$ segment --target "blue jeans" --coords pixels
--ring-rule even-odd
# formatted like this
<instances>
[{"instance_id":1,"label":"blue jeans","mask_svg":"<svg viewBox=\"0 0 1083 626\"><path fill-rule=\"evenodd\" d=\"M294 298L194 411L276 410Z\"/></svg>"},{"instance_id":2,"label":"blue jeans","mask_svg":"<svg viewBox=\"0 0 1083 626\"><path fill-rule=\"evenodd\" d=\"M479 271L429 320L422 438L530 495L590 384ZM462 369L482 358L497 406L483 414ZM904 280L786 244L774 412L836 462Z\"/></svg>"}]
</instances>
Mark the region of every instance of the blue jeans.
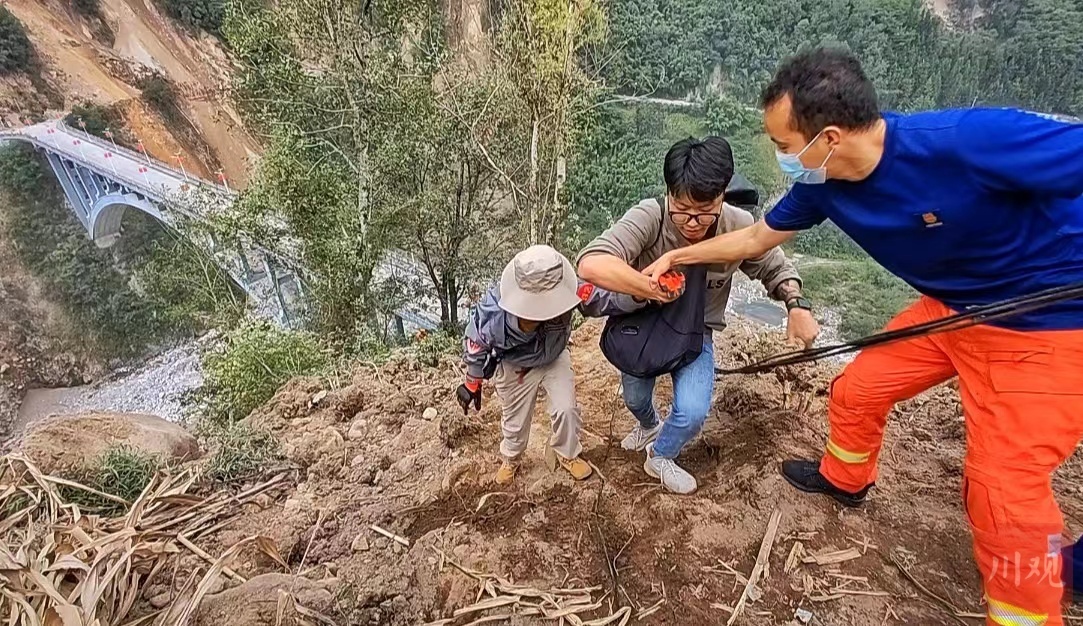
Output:
<instances>
[{"instance_id":1,"label":"blue jeans","mask_svg":"<svg viewBox=\"0 0 1083 626\"><path fill-rule=\"evenodd\" d=\"M671 410L654 445L654 455L665 458L676 458L683 447L699 433L710 409L715 379L713 351L713 344L709 336L700 355L695 361L672 373L674 392ZM622 373L623 398L627 407L644 428L652 428L658 424L659 418L654 402L655 378L640 378Z\"/></svg>"}]
</instances>

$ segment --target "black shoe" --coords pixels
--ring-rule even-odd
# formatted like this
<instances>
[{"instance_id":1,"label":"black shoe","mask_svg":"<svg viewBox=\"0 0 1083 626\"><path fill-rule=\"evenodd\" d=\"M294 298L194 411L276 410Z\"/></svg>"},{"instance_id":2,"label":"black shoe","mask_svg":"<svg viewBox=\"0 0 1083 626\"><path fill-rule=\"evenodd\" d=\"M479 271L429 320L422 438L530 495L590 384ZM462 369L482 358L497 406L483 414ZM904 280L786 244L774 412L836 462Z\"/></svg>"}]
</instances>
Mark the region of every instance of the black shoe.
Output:
<instances>
[{"instance_id":1,"label":"black shoe","mask_svg":"<svg viewBox=\"0 0 1083 626\"><path fill-rule=\"evenodd\" d=\"M809 493L823 493L830 496L842 504L849 507L857 507L865 502L868 491L876 483L871 483L856 493L848 492L834 486L819 472L819 461L799 460L787 460L782 463L781 472L784 478L793 486L801 491Z\"/></svg>"}]
</instances>

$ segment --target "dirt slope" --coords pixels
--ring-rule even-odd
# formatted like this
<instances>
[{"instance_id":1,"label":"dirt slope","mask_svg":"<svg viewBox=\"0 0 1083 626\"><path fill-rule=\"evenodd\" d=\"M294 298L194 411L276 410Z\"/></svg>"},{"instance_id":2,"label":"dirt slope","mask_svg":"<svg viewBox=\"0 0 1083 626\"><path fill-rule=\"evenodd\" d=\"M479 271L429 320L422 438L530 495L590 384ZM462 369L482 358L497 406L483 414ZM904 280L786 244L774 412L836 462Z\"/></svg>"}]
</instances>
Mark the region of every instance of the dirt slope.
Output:
<instances>
[{"instance_id":1,"label":"dirt slope","mask_svg":"<svg viewBox=\"0 0 1083 626\"><path fill-rule=\"evenodd\" d=\"M189 33L161 14L150 0L100 0L103 17L115 39L110 43L94 37L90 23L73 13L64 0L9 0L6 5L23 23L45 67L46 81L64 98L64 109L81 100L111 105L138 97L137 78L156 70L173 81L184 96L185 114L206 142L234 187L241 187L247 179L250 163L259 153L258 143L244 131L239 116L226 99L230 64L219 42L205 34ZM20 114L42 112L41 98L34 100L17 78L0 85L0 116L15 125ZM154 115L139 110L140 119L131 126L157 128L137 135L156 158L173 163L177 140L161 139L169 134ZM181 147L189 166L211 177L216 166L190 147Z\"/></svg>"},{"instance_id":2,"label":"dirt slope","mask_svg":"<svg viewBox=\"0 0 1083 626\"><path fill-rule=\"evenodd\" d=\"M815 366L754 377L732 377L720 381L706 430L681 458L700 481L700 491L687 498L666 494L642 471L642 456L618 449L630 420L617 394L617 377L596 349L598 326L590 323L576 332L572 348L585 417L584 454L603 474L581 485L546 470L542 458L548 419L538 412L525 470L512 488L498 489L490 480L498 461L499 405L491 396L480 415L464 418L449 396L460 376L452 359L436 370L405 360L357 373L349 386L324 394L318 380L295 379L247 421L277 433L290 460L300 466L296 488L234 520L201 546L216 555L251 533L271 534L292 570L336 583L336 623L412 625L442 618L477 601L480 572L535 590L599 587L592 596L602 604L580 618L601 618L628 606L633 617L657 605L657 610L635 624L709 625L724 623L744 588L732 571L749 574L772 511L781 511L781 526L769 560L770 576L737 624L790 624L798 607L812 611L820 624L948 624L956 622L916 590L893 563L892 554L926 587L966 612L982 612L980 586L959 501L963 428L953 390L944 387L901 407L889 430L879 486L864 509L843 510L825 498L798 496L776 473L779 460L795 455L818 456L824 442L823 403L834 366ZM745 326L716 339L722 360L737 362L771 353L779 344ZM1074 530L1083 510L1079 487L1083 467L1073 460L1058 477L1057 490ZM816 554L856 547L859 557L833 566L799 564L787 572L783 565L793 550ZM519 614L510 624L554 624L526 615L530 590L520 603L472 613L445 623L459 626L487 614ZM245 576L280 570L253 551L242 556L236 569ZM372 531L373 524L409 539L407 549Z\"/></svg>"}]
</instances>

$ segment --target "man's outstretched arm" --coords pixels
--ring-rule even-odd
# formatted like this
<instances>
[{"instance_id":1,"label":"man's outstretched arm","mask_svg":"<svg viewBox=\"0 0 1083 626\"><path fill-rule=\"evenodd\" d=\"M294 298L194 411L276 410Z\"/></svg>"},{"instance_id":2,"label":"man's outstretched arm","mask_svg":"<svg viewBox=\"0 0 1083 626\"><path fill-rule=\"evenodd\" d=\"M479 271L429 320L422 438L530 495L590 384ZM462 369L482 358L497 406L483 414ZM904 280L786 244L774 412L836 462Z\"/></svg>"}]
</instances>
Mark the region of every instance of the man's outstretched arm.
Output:
<instances>
[{"instance_id":1,"label":"man's outstretched arm","mask_svg":"<svg viewBox=\"0 0 1083 626\"><path fill-rule=\"evenodd\" d=\"M657 288L656 284L652 285L650 279L630 266L626 261L614 255L603 253L595 253L584 256L579 262L578 272L581 279L601 288L614 293L625 294L643 300L659 299L664 296Z\"/></svg>"},{"instance_id":2,"label":"man's outstretched arm","mask_svg":"<svg viewBox=\"0 0 1083 626\"><path fill-rule=\"evenodd\" d=\"M762 256L770 250L784 243L796 235L796 231L776 231L761 221L748 227L708 239L698 243L668 252L641 271L656 281L663 274L675 266L720 263L729 263Z\"/></svg>"}]
</instances>

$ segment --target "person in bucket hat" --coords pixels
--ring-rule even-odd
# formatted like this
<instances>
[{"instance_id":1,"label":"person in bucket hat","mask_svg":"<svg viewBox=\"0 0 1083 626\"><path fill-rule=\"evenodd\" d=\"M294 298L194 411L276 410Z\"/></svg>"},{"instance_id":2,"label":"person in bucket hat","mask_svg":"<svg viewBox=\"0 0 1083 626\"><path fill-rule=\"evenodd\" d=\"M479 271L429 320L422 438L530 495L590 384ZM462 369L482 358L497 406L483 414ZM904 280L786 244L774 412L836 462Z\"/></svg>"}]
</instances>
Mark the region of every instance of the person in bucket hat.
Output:
<instances>
[{"instance_id":1,"label":"person in bucket hat","mask_svg":"<svg viewBox=\"0 0 1083 626\"><path fill-rule=\"evenodd\" d=\"M592 474L592 467L580 457L582 447L579 437L581 421L568 345L572 329L572 312L581 305L594 316L636 307L629 297L608 293L580 283L569 260L550 246L534 245L518 253L503 271L499 284L491 288L476 306L466 326L464 344L465 381L457 388L456 397L465 414L471 405L478 411L482 407L482 380L492 379L501 402L503 439L500 448L503 462L495 477L499 484L508 484L514 479L528 442L531 421L539 390L544 389L548 397L551 426L550 444L559 464L577 480L584 480Z\"/></svg>"}]
</instances>

